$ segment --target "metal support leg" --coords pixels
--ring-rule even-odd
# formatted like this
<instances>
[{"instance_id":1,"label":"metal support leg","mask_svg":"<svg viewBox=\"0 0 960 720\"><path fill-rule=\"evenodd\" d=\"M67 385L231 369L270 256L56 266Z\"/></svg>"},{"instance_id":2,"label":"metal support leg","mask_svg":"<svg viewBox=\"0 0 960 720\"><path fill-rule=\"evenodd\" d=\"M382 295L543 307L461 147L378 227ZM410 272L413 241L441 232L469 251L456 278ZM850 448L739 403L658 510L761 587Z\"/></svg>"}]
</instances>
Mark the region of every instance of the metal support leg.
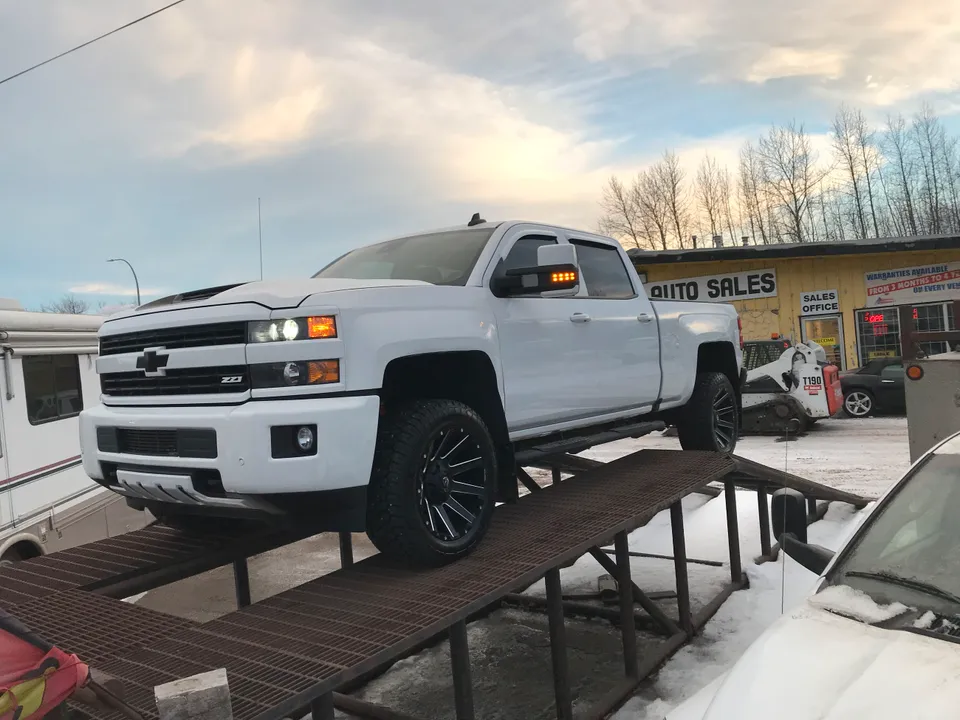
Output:
<instances>
[{"instance_id":1,"label":"metal support leg","mask_svg":"<svg viewBox=\"0 0 960 720\"><path fill-rule=\"evenodd\" d=\"M633 598L631 573L627 532L619 532L615 537L616 560L618 568L618 577L620 608L620 627L621 631L625 673L630 678L638 678L637 641L633 610Z\"/></svg>"},{"instance_id":2,"label":"metal support leg","mask_svg":"<svg viewBox=\"0 0 960 720\"><path fill-rule=\"evenodd\" d=\"M547 572L545 580L552 661L556 709L557 720L572 720L572 701L570 691L566 636L563 603L559 569L555 568Z\"/></svg>"},{"instance_id":3,"label":"metal support leg","mask_svg":"<svg viewBox=\"0 0 960 720\"><path fill-rule=\"evenodd\" d=\"M555 466L551 467L552 477L552 483L555 485L561 482L561 472L559 468Z\"/></svg>"},{"instance_id":4,"label":"metal support leg","mask_svg":"<svg viewBox=\"0 0 960 720\"><path fill-rule=\"evenodd\" d=\"M235 585L235 595L238 608L243 608L251 605L251 597L248 566L246 558L233 561L233 566Z\"/></svg>"},{"instance_id":5,"label":"metal support leg","mask_svg":"<svg viewBox=\"0 0 960 720\"><path fill-rule=\"evenodd\" d=\"M662 627L671 635L680 632L680 628L633 582L629 582L628 586L632 591L633 599ZM615 562L598 548L594 547L589 550L590 555L613 577L619 578L619 559ZM618 551L615 547L615 555L619 558Z\"/></svg>"},{"instance_id":6,"label":"metal support leg","mask_svg":"<svg viewBox=\"0 0 960 720\"><path fill-rule=\"evenodd\" d=\"M353 555L352 534L348 532L339 532L339 547L341 568L347 568L352 566L354 562Z\"/></svg>"},{"instance_id":7,"label":"metal support leg","mask_svg":"<svg viewBox=\"0 0 960 720\"><path fill-rule=\"evenodd\" d=\"M463 620L451 626L449 634L455 701L456 716L457 720L475 720L472 690L472 682L466 630L466 624Z\"/></svg>"},{"instance_id":8,"label":"metal support leg","mask_svg":"<svg viewBox=\"0 0 960 720\"><path fill-rule=\"evenodd\" d=\"M761 487L757 491L761 555L765 556L769 556L771 552L770 521L770 514L768 502L768 497L765 489Z\"/></svg>"},{"instance_id":9,"label":"metal support leg","mask_svg":"<svg viewBox=\"0 0 960 720\"><path fill-rule=\"evenodd\" d=\"M679 501L670 508L677 593L678 614L681 627L688 637L693 636L694 630L690 600L689 582L686 558L685 540L682 505Z\"/></svg>"},{"instance_id":10,"label":"metal support leg","mask_svg":"<svg viewBox=\"0 0 960 720\"><path fill-rule=\"evenodd\" d=\"M333 693L331 692L319 697L311 703L311 716L312 720L334 720L335 716Z\"/></svg>"},{"instance_id":11,"label":"metal support leg","mask_svg":"<svg viewBox=\"0 0 960 720\"><path fill-rule=\"evenodd\" d=\"M807 509L808 515L815 515L817 511L817 498L810 496L806 497L807 503Z\"/></svg>"},{"instance_id":12,"label":"metal support leg","mask_svg":"<svg viewBox=\"0 0 960 720\"><path fill-rule=\"evenodd\" d=\"M725 481L725 499L731 576L733 583L739 583L742 578L742 570L739 539L739 532L735 483Z\"/></svg>"}]
</instances>

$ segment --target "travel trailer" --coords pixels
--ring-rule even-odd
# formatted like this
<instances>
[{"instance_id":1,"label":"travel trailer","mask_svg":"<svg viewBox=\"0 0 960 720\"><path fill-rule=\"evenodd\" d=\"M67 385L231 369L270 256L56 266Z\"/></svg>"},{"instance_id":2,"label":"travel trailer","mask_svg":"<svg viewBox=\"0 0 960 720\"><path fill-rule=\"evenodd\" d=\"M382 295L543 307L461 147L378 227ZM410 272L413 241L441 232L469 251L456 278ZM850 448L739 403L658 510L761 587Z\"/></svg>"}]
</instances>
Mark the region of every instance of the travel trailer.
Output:
<instances>
[{"instance_id":1,"label":"travel trailer","mask_svg":"<svg viewBox=\"0 0 960 720\"><path fill-rule=\"evenodd\" d=\"M128 507L125 500L89 479L81 465L78 419L81 409L97 404L100 393L95 365L98 350L97 333L104 317L25 311L16 301L0 299L0 562L25 559L138 529L153 518Z\"/></svg>"}]
</instances>

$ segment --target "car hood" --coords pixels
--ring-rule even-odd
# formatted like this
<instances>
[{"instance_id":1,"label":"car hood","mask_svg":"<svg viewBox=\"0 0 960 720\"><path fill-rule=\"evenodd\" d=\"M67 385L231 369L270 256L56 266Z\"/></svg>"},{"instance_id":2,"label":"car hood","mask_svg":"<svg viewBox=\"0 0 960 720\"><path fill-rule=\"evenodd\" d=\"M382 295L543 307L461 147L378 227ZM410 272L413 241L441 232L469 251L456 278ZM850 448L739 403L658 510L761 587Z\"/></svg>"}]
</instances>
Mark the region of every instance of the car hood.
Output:
<instances>
[{"instance_id":1,"label":"car hood","mask_svg":"<svg viewBox=\"0 0 960 720\"><path fill-rule=\"evenodd\" d=\"M720 684L701 720L772 720L836 720L858 718L899 720L906 717L931 720L954 716L960 704L960 646L947 638L933 638L902 630L881 629L825 610L828 606L840 611L831 598L818 598L815 594L797 610L778 621L751 646ZM863 595L864 602L873 602Z\"/></svg>"},{"instance_id":2,"label":"car hood","mask_svg":"<svg viewBox=\"0 0 960 720\"><path fill-rule=\"evenodd\" d=\"M393 287L430 286L427 282L407 280L381 280L314 278L296 278L292 279L249 282L207 288L168 296L145 304L128 314L132 315L148 311L180 310L199 306L249 302L258 304L274 309L294 308L312 295L336 292Z\"/></svg>"}]
</instances>

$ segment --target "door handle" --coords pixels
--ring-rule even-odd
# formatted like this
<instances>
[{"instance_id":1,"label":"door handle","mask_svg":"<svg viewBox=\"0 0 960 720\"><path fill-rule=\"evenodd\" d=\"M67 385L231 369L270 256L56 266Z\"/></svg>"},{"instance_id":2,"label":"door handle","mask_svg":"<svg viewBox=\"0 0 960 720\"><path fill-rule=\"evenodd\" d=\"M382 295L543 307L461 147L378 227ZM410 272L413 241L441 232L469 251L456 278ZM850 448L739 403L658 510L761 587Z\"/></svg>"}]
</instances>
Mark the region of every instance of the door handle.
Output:
<instances>
[{"instance_id":1,"label":"door handle","mask_svg":"<svg viewBox=\"0 0 960 720\"><path fill-rule=\"evenodd\" d=\"M575 312L570 316L570 320L575 323L585 323L590 321L590 316L584 313L580 312Z\"/></svg>"},{"instance_id":2,"label":"door handle","mask_svg":"<svg viewBox=\"0 0 960 720\"><path fill-rule=\"evenodd\" d=\"M883 384L892 384L896 381L889 379L882 379L881 382Z\"/></svg>"},{"instance_id":3,"label":"door handle","mask_svg":"<svg viewBox=\"0 0 960 720\"><path fill-rule=\"evenodd\" d=\"M650 323L653 319L652 315L646 313L642 313L637 316L637 320L642 323Z\"/></svg>"}]
</instances>

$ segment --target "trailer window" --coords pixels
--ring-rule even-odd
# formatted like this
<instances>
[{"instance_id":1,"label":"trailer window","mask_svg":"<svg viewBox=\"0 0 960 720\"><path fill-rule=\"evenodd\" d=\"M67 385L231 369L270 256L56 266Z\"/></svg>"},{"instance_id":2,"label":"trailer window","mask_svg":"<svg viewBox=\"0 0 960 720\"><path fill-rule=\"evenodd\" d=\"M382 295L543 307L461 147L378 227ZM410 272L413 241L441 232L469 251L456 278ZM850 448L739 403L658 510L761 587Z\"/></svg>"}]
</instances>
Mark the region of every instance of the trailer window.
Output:
<instances>
[{"instance_id":1,"label":"trailer window","mask_svg":"<svg viewBox=\"0 0 960 720\"><path fill-rule=\"evenodd\" d=\"M27 409L29 422L34 425L76 416L83 410L80 382L79 359L78 355L29 355L22 358Z\"/></svg>"}]
</instances>

